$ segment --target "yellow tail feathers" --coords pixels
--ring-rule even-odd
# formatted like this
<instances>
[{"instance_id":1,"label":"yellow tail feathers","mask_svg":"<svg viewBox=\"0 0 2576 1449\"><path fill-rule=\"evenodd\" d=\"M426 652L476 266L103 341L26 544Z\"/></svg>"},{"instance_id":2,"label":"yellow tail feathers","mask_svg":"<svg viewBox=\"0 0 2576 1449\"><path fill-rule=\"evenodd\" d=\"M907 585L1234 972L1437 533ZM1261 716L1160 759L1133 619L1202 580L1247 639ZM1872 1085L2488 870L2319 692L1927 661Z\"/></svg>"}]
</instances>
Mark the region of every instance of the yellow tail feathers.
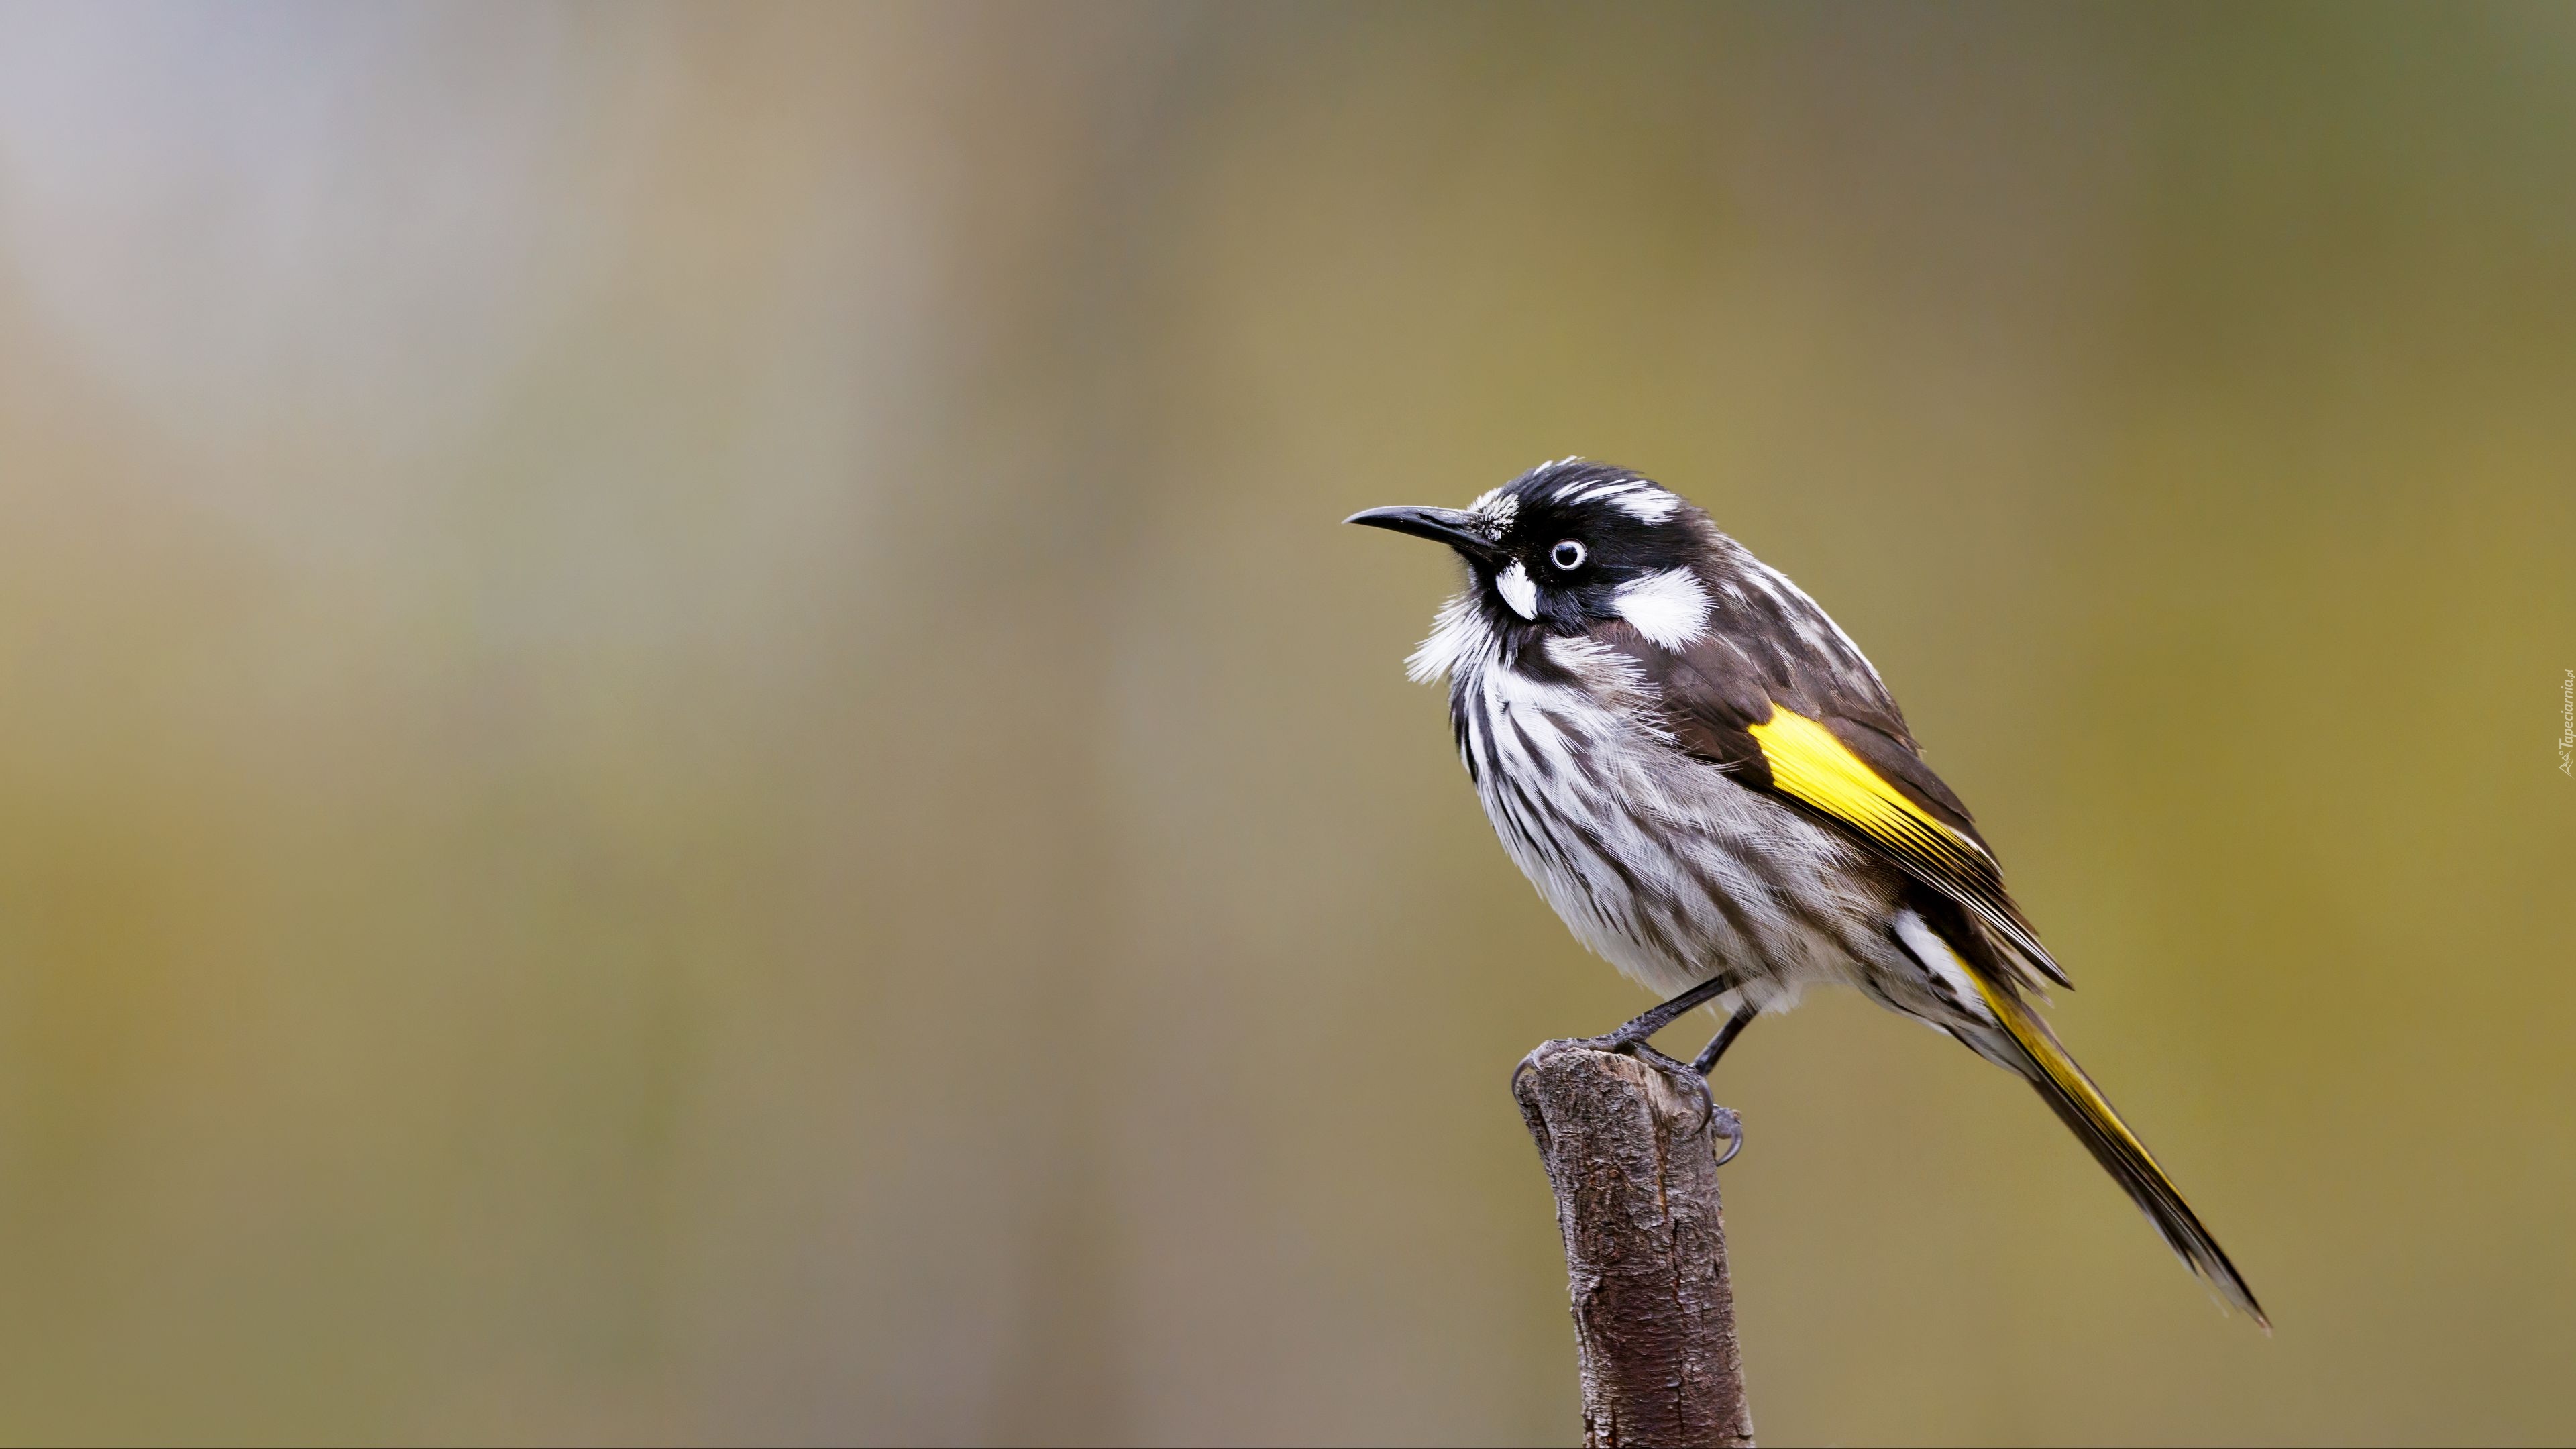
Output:
<instances>
[{"instance_id":1,"label":"yellow tail feathers","mask_svg":"<svg viewBox=\"0 0 2576 1449\"><path fill-rule=\"evenodd\" d=\"M2268 1319L2239 1273L2159 1165L2043 1021L2011 991L1991 985L1980 972L1975 979L1993 1015L2028 1062L2024 1070L2036 1090L2145 1213L2174 1252L2215 1287L2222 1297L2269 1331Z\"/></svg>"}]
</instances>

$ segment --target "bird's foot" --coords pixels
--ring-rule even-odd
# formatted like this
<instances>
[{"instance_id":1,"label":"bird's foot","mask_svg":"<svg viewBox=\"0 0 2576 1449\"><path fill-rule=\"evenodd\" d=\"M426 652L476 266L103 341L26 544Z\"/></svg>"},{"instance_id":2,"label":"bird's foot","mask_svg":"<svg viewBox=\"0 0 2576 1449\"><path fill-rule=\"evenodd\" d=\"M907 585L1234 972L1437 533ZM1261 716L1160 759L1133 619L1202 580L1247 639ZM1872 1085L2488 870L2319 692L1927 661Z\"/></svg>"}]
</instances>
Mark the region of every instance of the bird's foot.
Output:
<instances>
[{"instance_id":1,"label":"bird's foot","mask_svg":"<svg viewBox=\"0 0 2576 1449\"><path fill-rule=\"evenodd\" d=\"M1720 1167L1732 1161L1744 1146L1744 1133L1739 1113L1716 1102L1706 1077L1691 1065L1655 1049L1642 1035L1633 1030L1634 1024L1601 1036L1547 1042L1529 1052L1515 1067L1511 1080L1516 1096L1521 1076L1536 1069L1541 1055L1552 1048L1573 1047L1628 1055L1646 1064L1680 1085L1684 1095L1697 1097L1705 1109L1706 1121L1714 1136L1727 1142L1716 1160Z\"/></svg>"}]
</instances>

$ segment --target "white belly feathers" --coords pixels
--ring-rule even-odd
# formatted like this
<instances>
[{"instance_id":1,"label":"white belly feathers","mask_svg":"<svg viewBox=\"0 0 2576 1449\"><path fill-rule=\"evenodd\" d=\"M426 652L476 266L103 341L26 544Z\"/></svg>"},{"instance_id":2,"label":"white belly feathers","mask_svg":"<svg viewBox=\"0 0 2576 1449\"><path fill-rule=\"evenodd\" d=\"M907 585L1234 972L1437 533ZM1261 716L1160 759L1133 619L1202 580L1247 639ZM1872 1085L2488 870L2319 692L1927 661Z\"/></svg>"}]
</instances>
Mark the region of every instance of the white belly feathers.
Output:
<instances>
[{"instance_id":1,"label":"white belly feathers","mask_svg":"<svg viewBox=\"0 0 2576 1449\"><path fill-rule=\"evenodd\" d=\"M1459 742L1480 798L1508 852L1583 944L1650 989L1671 996L1727 968L1749 980L1739 999L1766 1009L1787 1009L1804 986L1818 980L1858 982L1863 968L1854 953L1888 954L1883 924L1894 900L1869 874L1834 868L1848 862L1846 848L1795 812L1727 778L1718 766L1680 752L1653 716L1651 688L1627 658L1586 638L1552 638L1545 645L1551 661L1576 677L1571 683L1532 679L1473 646L1447 653Z\"/></svg>"}]
</instances>

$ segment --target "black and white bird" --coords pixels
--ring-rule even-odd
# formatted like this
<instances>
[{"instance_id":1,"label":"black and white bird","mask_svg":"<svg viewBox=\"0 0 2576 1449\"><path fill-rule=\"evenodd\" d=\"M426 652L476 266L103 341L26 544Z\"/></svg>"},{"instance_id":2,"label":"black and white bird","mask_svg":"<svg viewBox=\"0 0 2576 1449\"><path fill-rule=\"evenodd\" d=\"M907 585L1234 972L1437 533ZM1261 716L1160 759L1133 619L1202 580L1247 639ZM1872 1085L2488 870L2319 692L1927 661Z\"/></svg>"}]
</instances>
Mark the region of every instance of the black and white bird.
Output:
<instances>
[{"instance_id":1,"label":"black and white bird","mask_svg":"<svg viewBox=\"0 0 2576 1449\"><path fill-rule=\"evenodd\" d=\"M2030 1082L2151 1220L2167 1243L2230 1304L2265 1322L2251 1290L2160 1167L2027 1001L2067 979L2005 889L1996 860L1957 796L1925 765L1897 705L1860 649L1807 594L1719 530L1702 510L1639 474L1584 459L1546 463L1460 509L1374 508L1347 520L1447 543L1466 562L1468 587L1444 605L1407 669L1418 682L1446 678L1459 753L1504 847L1583 944L1668 1001L1598 1041L1631 1050L1689 1009L1711 1004L1726 1023L1691 1066L1703 1077L1755 1015L1791 1008L1809 985L1839 983L1942 1031Z\"/></svg>"}]
</instances>

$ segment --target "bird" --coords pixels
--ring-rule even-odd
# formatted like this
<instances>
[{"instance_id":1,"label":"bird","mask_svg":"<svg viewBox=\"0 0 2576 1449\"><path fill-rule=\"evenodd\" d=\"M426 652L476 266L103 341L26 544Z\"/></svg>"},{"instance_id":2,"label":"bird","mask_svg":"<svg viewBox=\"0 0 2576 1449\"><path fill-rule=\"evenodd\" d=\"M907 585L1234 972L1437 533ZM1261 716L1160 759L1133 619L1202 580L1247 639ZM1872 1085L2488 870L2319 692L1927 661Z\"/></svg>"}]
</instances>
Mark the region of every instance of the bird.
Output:
<instances>
[{"instance_id":1,"label":"bird","mask_svg":"<svg viewBox=\"0 0 2576 1449\"><path fill-rule=\"evenodd\" d=\"M1724 1024L1687 1068L1697 1089L1755 1016L1789 1010L1809 987L1840 984L1944 1033L2028 1082L2222 1302L2270 1328L2251 1288L2154 1158L2032 1004L2071 982L2005 887L1996 857L1958 796L1931 770L1886 685L1851 637L1807 594L1718 528L1706 511L1637 471L1570 457L1535 467L1459 509L1410 505L1363 510L1345 521L1444 543L1465 563L1466 587L1444 604L1405 668L1418 684L1446 680L1456 748L1502 846L1581 943L1666 1000L1591 1044L1682 1068L1646 1042L1686 1012L1708 1005Z\"/></svg>"}]
</instances>

